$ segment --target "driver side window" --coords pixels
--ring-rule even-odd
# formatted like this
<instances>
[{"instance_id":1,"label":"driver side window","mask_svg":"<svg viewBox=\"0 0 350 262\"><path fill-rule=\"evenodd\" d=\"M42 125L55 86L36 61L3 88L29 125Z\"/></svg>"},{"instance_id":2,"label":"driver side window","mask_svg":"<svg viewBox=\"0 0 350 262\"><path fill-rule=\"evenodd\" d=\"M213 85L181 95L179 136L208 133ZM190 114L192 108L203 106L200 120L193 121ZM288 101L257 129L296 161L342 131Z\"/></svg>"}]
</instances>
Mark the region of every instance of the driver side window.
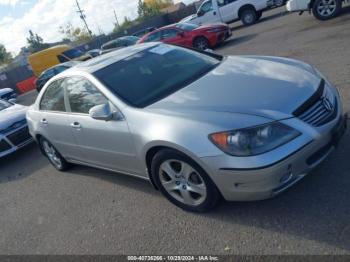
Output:
<instances>
[{"instance_id":1,"label":"driver side window","mask_svg":"<svg viewBox=\"0 0 350 262\"><path fill-rule=\"evenodd\" d=\"M211 0L206 2L201 6L200 11L203 15L204 14L208 12L213 10L212 3L212 1Z\"/></svg>"}]
</instances>

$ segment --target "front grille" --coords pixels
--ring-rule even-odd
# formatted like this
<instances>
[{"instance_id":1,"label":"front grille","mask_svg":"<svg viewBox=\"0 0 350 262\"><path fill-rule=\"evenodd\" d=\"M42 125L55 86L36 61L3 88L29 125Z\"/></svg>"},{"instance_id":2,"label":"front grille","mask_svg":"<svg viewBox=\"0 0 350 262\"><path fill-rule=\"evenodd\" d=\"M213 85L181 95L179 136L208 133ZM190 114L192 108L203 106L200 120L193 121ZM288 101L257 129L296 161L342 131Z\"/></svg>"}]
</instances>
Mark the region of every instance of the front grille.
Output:
<instances>
[{"instance_id":1,"label":"front grille","mask_svg":"<svg viewBox=\"0 0 350 262\"><path fill-rule=\"evenodd\" d=\"M31 138L29 132L28 127L25 127L21 129L7 136L7 137L11 142L13 144L17 146L18 146L25 142Z\"/></svg>"},{"instance_id":2,"label":"front grille","mask_svg":"<svg viewBox=\"0 0 350 262\"><path fill-rule=\"evenodd\" d=\"M326 86L325 88L325 82L326 81L322 80L319 88L313 96L308 100L298 109L293 114L303 121L313 126L318 127L323 125L336 118L337 112L337 107L338 107L336 98Z\"/></svg>"},{"instance_id":3,"label":"front grille","mask_svg":"<svg viewBox=\"0 0 350 262\"><path fill-rule=\"evenodd\" d=\"M0 130L0 131L1 134L5 134L11 132L11 131L16 129L22 126L26 125L27 121L26 123L26 119L24 119L19 121L18 121L12 124L6 128L2 130Z\"/></svg>"},{"instance_id":4,"label":"front grille","mask_svg":"<svg viewBox=\"0 0 350 262\"><path fill-rule=\"evenodd\" d=\"M11 145L8 144L5 140L1 140L0 143L0 152L3 152L8 150L11 149Z\"/></svg>"}]
</instances>

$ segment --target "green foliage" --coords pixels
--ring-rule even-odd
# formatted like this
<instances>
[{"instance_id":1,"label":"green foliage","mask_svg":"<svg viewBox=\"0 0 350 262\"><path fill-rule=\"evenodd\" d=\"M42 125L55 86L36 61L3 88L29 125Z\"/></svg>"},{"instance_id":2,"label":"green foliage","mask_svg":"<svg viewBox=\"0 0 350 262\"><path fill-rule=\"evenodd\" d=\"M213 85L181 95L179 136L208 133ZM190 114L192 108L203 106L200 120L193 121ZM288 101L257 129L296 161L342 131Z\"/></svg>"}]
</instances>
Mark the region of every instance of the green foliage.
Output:
<instances>
[{"instance_id":1,"label":"green foliage","mask_svg":"<svg viewBox=\"0 0 350 262\"><path fill-rule=\"evenodd\" d=\"M59 28L59 32L64 35L64 36L63 40L66 42L68 41L81 43L89 41L92 38L89 33L85 28L75 27L70 23L69 23L65 26L60 26Z\"/></svg>"},{"instance_id":2,"label":"green foliage","mask_svg":"<svg viewBox=\"0 0 350 262\"><path fill-rule=\"evenodd\" d=\"M27 37L28 48L31 53L34 53L40 51L49 47L49 44L43 42L43 40L38 34L34 34L31 30L29 30L29 34L30 34L28 38Z\"/></svg>"},{"instance_id":3,"label":"green foliage","mask_svg":"<svg viewBox=\"0 0 350 262\"><path fill-rule=\"evenodd\" d=\"M161 14L161 10L160 12L161 6L156 2L153 4L148 4L145 2L141 0L139 0L138 5L138 20L145 20L150 18Z\"/></svg>"},{"instance_id":4,"label":"green foliage","mask_svg":"<svg viewBox=\"0 0 350 262\"><path fill-rule=\"evenodd\" d=\"M115 24L115 26L113 30L114 33L127 33L124 31L126 31L135 24L134 23L134 22L130 20L126 17L124 17L124 20L122 24L120 25Z\"/></svg>"},{"instance_id":5,"label":"green foliage","mask_svg":"<svg viewBox=\"0 0 350 262\"><path fill-rule=\"evenodd\" d=\"M0 65L3 64L7 64L11 62L12 61L12 57L11 53L7 52L7 51L4 45L2 44L0 44Z\"/></svg>"}]
</instances>

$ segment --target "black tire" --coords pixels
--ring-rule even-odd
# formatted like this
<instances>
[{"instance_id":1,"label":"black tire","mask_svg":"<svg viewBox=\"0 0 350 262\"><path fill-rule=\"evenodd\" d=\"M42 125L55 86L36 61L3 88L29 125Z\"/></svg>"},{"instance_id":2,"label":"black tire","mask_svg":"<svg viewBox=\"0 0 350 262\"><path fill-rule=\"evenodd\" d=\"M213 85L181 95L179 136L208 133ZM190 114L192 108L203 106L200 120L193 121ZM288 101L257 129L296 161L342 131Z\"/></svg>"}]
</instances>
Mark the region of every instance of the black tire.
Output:
<instances>
[{"instance_id":1,"label":"black tire","mask_svg":"<svg viewBox=\"0 0 350 262\"><path fill-rule=\"evenodd\" d=\"M183 209L188 211L195 212L203 212L208 211L218 205L221 198L221 195L216 186L210 178L202 168L195 162L187 156L177 151L169 149L165 149L158 152L154 157L152 161L151 168L151 174L154 182L157 187L161 192L170 202ZM199 175L201 182L205 188L205 197L202 197L202 201L197 204L189 205L185 203L180 201L171 195L165 188L163 184L161 176L163 176L165 172L161 172L161 166L171 160L176 162L177 161L186 164L193 170L189 176L190 178L193 175ZM180 198L182 194L181 191L188 191L191 196L193 192L189 189L193 185L191 181L187 181L187 190L183 188L184 184L181 185L179 181L175 181L178 189L173 189L173 196L177 190ZM182 172L180 170L179 174ZM182 178L177 178L180 180Z\"/></svg>"},{"instance_id":2,"label":"black tire","mask_svg":"<svg viewBox=\"0 0 350 262\"><path fill-rule=\"evenodd\" d=\"M240 18L243 24L247 26L255 24L257 20L257 13L254 8L250 7L246 7L241 13Z\"/></svg>"},{"instance_id":3,"label":"black tire","mask_svg":"<svg viewBox=\"0 0 350 262\"><path fill-rule=\"evenodd\" d=\"M40 148L43 153L48 159L51 164L59 171L66 171L71 166L62 156L52 144L46 139L42 137L39 140L39 144ZM50 155L45 147L46 147L46 144L52 148L52 150L54 150L57 161L54 161ZM60 164L57 163L60 162Z\"/></svg>"},{"instance_id":4,"label":"black tire","mask_svg":"<svg viewBox=\"0 0 350 262\"><path fill-rule=\"evenodd\" d=\"M193 42L193 47L200 50L204 50L203 51L209 48L210 48L210 44L207 38L202 36L195 38Z\"/></svg>"},{"instance_id":5,"label":"black tire","mask_svg":"<svg viewBox=\"0 0 350 262\"><path fill-rule=\"evenodd\" d=\"M325 0L315 0L312 7L312 12L316 19L323 21L336 17L339 13L342 7L342 1L340 0L326 0L327 5L326 3L325 5ZM325 13L328 12L330 13Z\"/></svg>"},{"instance_id":6,"label":"black tire","mask_svg":"<svg viewBox=\"0 0 350 262\"><path fill-rule=\"evenodd\" d=\"M262 17L263 12L261 11L257 11L256 14L256 19L257 21L261 19L260 18Z\"/></svg>"}]
</instances>

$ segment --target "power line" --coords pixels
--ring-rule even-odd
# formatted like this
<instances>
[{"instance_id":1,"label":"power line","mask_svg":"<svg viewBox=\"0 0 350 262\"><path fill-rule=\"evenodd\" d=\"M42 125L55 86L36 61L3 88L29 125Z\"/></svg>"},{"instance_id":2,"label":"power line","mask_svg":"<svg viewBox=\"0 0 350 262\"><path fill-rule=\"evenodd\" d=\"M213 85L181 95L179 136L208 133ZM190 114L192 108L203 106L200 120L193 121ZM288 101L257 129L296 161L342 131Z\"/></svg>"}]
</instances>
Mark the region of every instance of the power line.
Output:
<instances>
[{"instance_id":1,"label":"power line","mask_svg":"<svg viewBox=\"0 0 350 262\"><path fill-rule=\"evenodd\" d=\"M83 21L87 30L91 37L92 37L92 32L89 28L86 21L86 17L84 13L84 10L81 9L79 4L78 1L79 0L76 0L76 2L78 9L77 13L81 14L80 15L80 17Z\"/></svg>"}]
</instances>

